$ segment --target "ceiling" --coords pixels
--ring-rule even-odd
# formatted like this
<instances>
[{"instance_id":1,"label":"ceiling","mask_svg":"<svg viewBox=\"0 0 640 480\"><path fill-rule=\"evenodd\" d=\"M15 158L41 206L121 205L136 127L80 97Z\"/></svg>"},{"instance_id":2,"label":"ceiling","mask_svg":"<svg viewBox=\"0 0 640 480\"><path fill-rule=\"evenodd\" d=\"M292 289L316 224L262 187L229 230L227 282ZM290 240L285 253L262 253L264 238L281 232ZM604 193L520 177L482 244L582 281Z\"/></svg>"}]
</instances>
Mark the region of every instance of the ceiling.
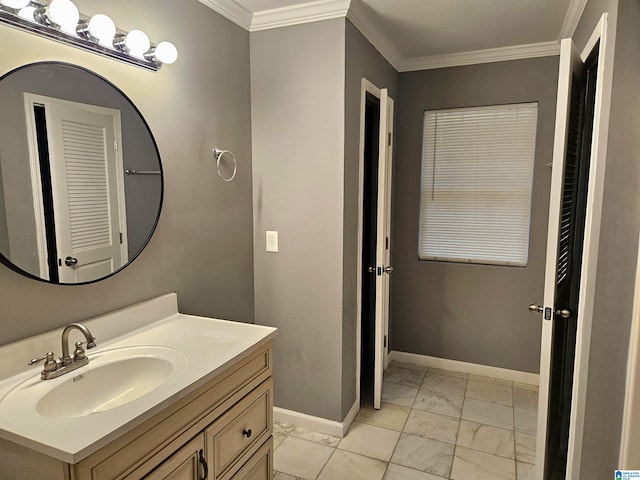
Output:
<instances>
[{"instance_id":1,"label":"ceiling","mask_svg":"<svg viewBox=\"0 0 640 480\"><path fill-rule=\"evenodd\" d=\"M571 36L587 0L314 0L199 0L245 28L252 31L320 20L347 16L396 69L403 71L559 54L559 38Z\"/></svg>"}]
</instances>

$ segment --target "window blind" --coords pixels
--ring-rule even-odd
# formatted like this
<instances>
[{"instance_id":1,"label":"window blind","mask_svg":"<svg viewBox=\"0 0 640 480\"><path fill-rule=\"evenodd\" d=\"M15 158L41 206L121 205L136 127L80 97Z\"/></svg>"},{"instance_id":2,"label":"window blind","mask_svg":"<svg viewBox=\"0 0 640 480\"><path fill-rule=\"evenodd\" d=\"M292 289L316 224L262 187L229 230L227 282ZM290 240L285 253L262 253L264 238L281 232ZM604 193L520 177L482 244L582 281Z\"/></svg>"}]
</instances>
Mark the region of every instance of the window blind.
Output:
<instances>
[{"instance_id":1,"label":"window blind","mask_svg":"<svg viewBox=\"0 0 640 480\"><path fill-rule=\"evenodd\" d=\"M429 111L425 112L424 125L419 251L419 259L521 266L527 265L529 236L532 183L538 107L535 103Z\"/></svg>"}]
</instances>

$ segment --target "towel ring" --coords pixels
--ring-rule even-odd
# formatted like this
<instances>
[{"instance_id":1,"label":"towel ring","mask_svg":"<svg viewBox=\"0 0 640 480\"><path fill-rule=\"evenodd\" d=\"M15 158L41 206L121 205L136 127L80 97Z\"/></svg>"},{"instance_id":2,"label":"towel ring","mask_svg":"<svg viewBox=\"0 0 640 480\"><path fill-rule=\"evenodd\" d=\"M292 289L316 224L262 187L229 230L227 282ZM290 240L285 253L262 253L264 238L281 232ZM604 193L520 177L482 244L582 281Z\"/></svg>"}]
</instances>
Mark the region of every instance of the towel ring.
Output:
<instances>
[{"instance_id":1,"label":"towel ring","mask_svg":"<svg viewBox=\"0 0 640 480\"><path fill-rule=\"evenodd\" d=\"M230 150L214 148L212 151L213 155L216 160L217 173L222 180L226 182L231 182L235 178L237 171L237 162L234 154ZM230 156L233 161L234 166L232 175L228 178L225 178L220 170L220 164L222 157L226 154L230 155Z\"/></svg>"}]
</instances>

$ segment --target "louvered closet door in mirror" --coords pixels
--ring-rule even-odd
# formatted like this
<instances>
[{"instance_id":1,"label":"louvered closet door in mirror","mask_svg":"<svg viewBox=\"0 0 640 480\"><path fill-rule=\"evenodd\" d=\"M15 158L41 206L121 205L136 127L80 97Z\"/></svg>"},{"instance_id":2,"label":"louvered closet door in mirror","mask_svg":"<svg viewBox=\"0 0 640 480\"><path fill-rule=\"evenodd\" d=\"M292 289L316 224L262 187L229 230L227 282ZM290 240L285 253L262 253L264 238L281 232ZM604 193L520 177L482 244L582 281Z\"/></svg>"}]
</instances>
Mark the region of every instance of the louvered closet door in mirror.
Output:
<instances>
[{"instance_id":1,"label":"louvered closet door in mirror","mask_svg":"<svg viewBox=\"0 0 640 480\"><path fill-rule=\"evenodd\" d=\"M58 256L59 280L63 283L75 283L88 282L107 276L120 268L127 260L126 233L124 191L122 158L118 149L120 134L120 116L117 110L52 99L47 99L45 107L51 169L54 217Z\"/></svg>"}]
</instances>

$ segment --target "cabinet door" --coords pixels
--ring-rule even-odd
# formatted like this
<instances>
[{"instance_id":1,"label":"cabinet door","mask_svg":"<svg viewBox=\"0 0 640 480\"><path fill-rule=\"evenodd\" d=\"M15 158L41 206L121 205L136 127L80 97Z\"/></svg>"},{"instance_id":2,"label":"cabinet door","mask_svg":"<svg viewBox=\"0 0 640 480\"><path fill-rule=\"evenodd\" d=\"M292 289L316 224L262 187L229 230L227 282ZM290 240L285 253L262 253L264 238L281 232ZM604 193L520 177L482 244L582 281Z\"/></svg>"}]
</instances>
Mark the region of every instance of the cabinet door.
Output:
<instances>
[{"instance_id":1,"label":"cabinet door","mask_svg":"<svg viewBox=\"0 0 640 480\"><path fill-rule=\"evenodd\" d=\"M232 476L229 480L273 480L273 440L271 436L265 443L245 464L239 471Z\"/></svg>"},{"instance_id":2,"label":"cabinet door","mask_svg":"<svg viewBox=\"0 0 640 480\"><path fill-rule=\"evenodd\" d=\"M143 478L146 480L203 480L207 478L207 473L208 467L206 463L204 452L204 435L200 434L173 454L157 468L148 475Z\"/></svg>"}]
</instances>

